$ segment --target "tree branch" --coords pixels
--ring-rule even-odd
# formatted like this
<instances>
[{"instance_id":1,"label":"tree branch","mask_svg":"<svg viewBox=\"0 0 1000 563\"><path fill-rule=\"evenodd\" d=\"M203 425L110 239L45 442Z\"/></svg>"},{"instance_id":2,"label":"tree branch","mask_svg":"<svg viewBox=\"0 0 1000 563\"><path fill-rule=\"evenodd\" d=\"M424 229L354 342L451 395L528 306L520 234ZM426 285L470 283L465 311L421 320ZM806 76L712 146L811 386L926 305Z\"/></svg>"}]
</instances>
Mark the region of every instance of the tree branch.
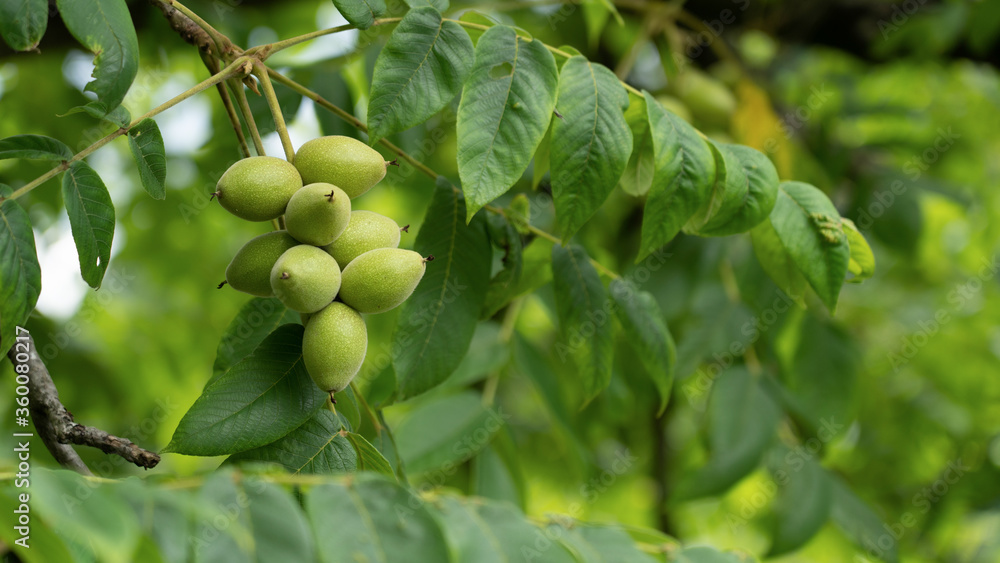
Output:
<instances>
[{"instance_id":1,"label":"tree branch","mask_svg":"<svg viewBox=\"0 0 1000 563\"><path fill-rule=\"evenodd\" d=\"M32 420L39 436L47 448L61 465L87 475L92 474L73 448L67 444L85 445L100 449L106 453L118 455L140 467L147 468L155 467L160 461L160 455L141 448L127 439L111 435L102 430L75 423L72 415L59 400L58 391L45 365L37 353L33 340L29 337L29 358L27 363L29 371L28 395ZM16 345L6 355L15 366L22 363L16 360Z\"/></svg>"},{"instance_id":2,"label":"tree branch","mask_svg":"<svg viewBox=\"0 0 1000 563\"><path fill-rule=\"evenodd\" d=\"M220 55L215 48L215 43L208 33L188 17L169 4L159 0L147 0L153 5L160 9L168 21L170 25L186 42L199 48L202 52L213 55Z\"/></svg>"}]
</instances>

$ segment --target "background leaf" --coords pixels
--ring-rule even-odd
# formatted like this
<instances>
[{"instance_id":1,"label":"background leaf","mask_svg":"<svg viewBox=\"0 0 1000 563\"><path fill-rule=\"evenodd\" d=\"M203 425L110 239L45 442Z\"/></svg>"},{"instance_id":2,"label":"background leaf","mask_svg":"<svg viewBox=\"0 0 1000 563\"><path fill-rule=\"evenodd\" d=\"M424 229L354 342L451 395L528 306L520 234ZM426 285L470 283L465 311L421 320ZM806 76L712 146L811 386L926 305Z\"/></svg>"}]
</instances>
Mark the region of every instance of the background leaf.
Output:
<instances>
[{"instance_id":1,"label":"background leaf","mask_svg":"<svg viewBox=\"0 0 1000 563\"><path fill-rule=\"evenodd\" d=\"M79 476L73 472L54 470L38 467L31 472L31 507L65 538L89 547L100 560L112 563L129 563L131 554L139 539L139 530L131 510L113 490L108 488L97 488L89 489L78 480ZM86 493L81 494L81 486Z\"/></svg>"},{"instance_id":2,"label":"background leaf","mask_svg":"<svg viewBox=\"0 0 1000 563\"><path fill-rule=\"evenodd\" d=\"M676 356L675 344L666 324L662 311L652 294L640 290L629 280L621 278L612 281L609 287L610 293L617 307L616 312L629 342L659 392L661 399L657 414L662 414L666 407L672 389Z\"/></svg>"},{"instance_id":3,"label":"background leaf","mask_svg":"<svg viewBox=\"0 0 1000 563\"><path fill-rule=\"evenodd\" d=\"M555 343L555 351L562 362L574 359L580 374L584 405L595 397L610 383L613 351L613 329L609 297L585 250L575 244L565 248L554 244L552 251L552 270L557 309L563 341Z\"/></svg>"},{"instance_id":4,"label":"background leaf","mask_svg":"<svg viewBox=\"0 0 1000 563\"><path fill-rule=\"evenodd\" d=\"M255 479L249 479L241 483L249 505L250 527L254 542L256 561L316 561L314 538L309 529L309 525L302 508L285 490L276 485Z\"/></svg>"},{"instance_id":5,"label":"background leaf","mask_svg":"<svg viewBox=\"0 0 1000 563\"><path fill-rule=\"evenodd\" d=\"M507 191L522 175L546 131L555 106L557 70L553 57L540 42L519 37L512 27L500 25L488 29L477 42L474 67L464 87L457 118L458 152L458 167L463 190L467 198L469 218L482 207Z\"/></svg>"},{"instance_id":6,"label":"background leaf","mask_svg":"<svg viewBox=\"0 0 1000 563\"><path fill-rule=\"evenodd\" d=\"M473 457L479 451L488 445L493 436L506 423L502 411L484 408L479 394L469 391L423 402L403 419L394 429L400 453L409 473L417 474L454 466ZM447 425L442 425L441 420L448 420Z\"/></svg>"},{"instance_id":7,"label":"background leaf","mask_svg":"<svg viewBox=\"0 0 1000 563\"><path fill-rule=\"evenodd\" d=\"M82 45L95 54L93 76L94 80L86 85L85 90L96 94L97 99L88 104L102 109L105 115L119 106L137 74L139 59L138 41L129 11L123 0L57 0L58 10L68 30Z\"/></svg>"},{"instance_id":8,"label":"background leaf","mask_svg":"<svg viewBox=\"0 0 1000 563\"><path fill-rule=\"evenodd\" d=\"M775 520L772 544L767 557L775 557L799 549L818 533L829 518L832 498L832 484L824 469L818 464L801 453L780 446L772 452L771 472L774 480L779 486L777 499L774 504Z\"/></svg>"},{"instance_id":9,"label":"background leaf","mask_svg":"<svg viewBox=\"0 0 1000 563\"><path fill-rule=\"evenodd\" d=\"M405 130L428 119L448 105L460 91L471 70L474 59L474 47L467 33L455 22L442 20L440 13L431 6L410 10L392 33L386 45L380 53L375 66L368 112L369 142L373 144L384 136Z\"/></svg>"},{"instance_id":10,"label":"background leaf","mask_svg":"<svg viewBox=\"0 0 1000 563\"><path fill-rule=\"evenodd\" d=\"M504 503L474 503L451 497L443 498L439 510L445 524L445 529L457 549L459 562L471 562L542 561L549 563L569 563L577 561L558 540L547 538L540 529L526 520L523 514L511 505Z\"/></svg>"},{"instance_id":11,"label":"background leaf","mask_svg":"<svg viewBox=\"0 0 1000 563\"><path fill-rule=\"evenodd\" d=\"M333 0L334 4L347 21L362 30L367 29L372 26L376 18L383 16L387 9L384 0Z\"/></svg>"},{"instance_id":12,"label":"background leaf","mask_svg":"<svg viewBox=\"0 0 1000 563\"><path fill-rule=\"evenodd\" d=\"M283 325L267 337L249 357L245 358L208 386L183 417L165 451L190 455L225 455L252 449L278 440L302 424L326 402L327 395L316 387L304 366L301 346L303 327L299 325Z\"/></svg>"},{"instance_id":13,"label":"background leaf","mask_svg":"<svg viewBox=\"0 0 1000 563\"><path fill-rule=\"evenodd\" d=\"M899 560L897 540L891 537L883 520L838 477L832 477L832 496L831 517L834 522L857 546L861 550L870 555L875 555L888 563L895 563ZM881 540L885 535L889 540L889 545L887 549Z\"/></svg>"},{"instance_id":14,"label":"background leaf","mask_svg":"<svg viewBox=\"0 0 1000 563\"><path fill-rule=\"evenodd\" d=\"M723 492L751 472L758 464L774 435L781 411L744 367L732 367L718 376L714 383L708 409L709 438L711 453L706 465L683 477L677 485L673 501L694 499Z\"/></svg>"},{"instance_id":15,"label":"background leaf","mask_svg":"<svg viewBox=\"0 0 1000 563\"><path fill-rule=\"evenodd\" d=\"M771 215L771 222L782 244L806 279L829 309L834 310L847 272L850 254L847 238L841 229L839 213L825 194L813 186L799 182L782 182L779 187L777 199Z\"/></svg>"},{"instance_id":16,"label":"background leaf","mask_svg":"<svg viewBox=\"0 0 1000 563\"><path fill-rule=\"evenodd\" d=\"M110 261L111 248L115 225L115 209L107 189L98 174L85 161L78 161L71 164L62 181L62 193L79 256L80 266L83 279L93 288L99 288Z\"/></svg>"},{"instance_id":17,"label":"background leaf","mask_svg":"<svg viewBox=\"0 0 1000 563\"><path fill-rule=\"evenodd\" d=\"M17 326L22 326L35 306L41 291L41 276L30 219L25 211L16 201L7 199L0 202L0 354L5 355L15 341ZM0 196L7 197L13 192L8 186L0 184Z\"/></svg>"},{"instance_id":18,"label":"background leaf","mask_svg":"<svg viewBox=\"0 0 1000 563\"><path fill-rule=\"evenodd\" d=\"M440 177L434 195L413 248L423 256L434 255L435 260L427 265L426 273L411 297L403 305L393 337L393 363L399 385L400 400L421 394L445 380L459 364L467 351L489 284L491 251L482 218L477 218L466 225L463 195Z\"/></svg>"},{"instance_id":19,"label":"background leaf","mask_svg":"<svg viewBox=\"0 0 1000 563\"><path fill-rule=\"evenodd\" d=\"M348 560L391 561L432 561L449 562L453 559L438 520L421 500L404 488L379 478L371 478L362 473L355 481L348 484L325 484L311 488L306 497L305 504L317 542L320 561L333 563Z\"/></svg>"},{"instance_id":20,"label":"background leaf","mask_svg":"<svg viewBox=\"0 0 1000 563\"><path fill-rule=\"evenodd\" d=\"M62 142L56 139L41 135L30 135L26 134L11 136L0 140L0 159L20 158L59 161L67 160L73 157L73 151Z\"/></svg>"},{"instance_id":21,"label":"background leaf","mask_svg":"<svg viewBox=\"0 0 1000 563\"><path fill-rule=\"evenodd\" d=\"M320 409L301 425L276 441L257 448L235 454L227 458L227 463L236 463L250 461L257 461L275 463L293 473L322 474L351 473L358 469L360 464L353 446L341 432L341 426L339 418L327 409Z\"/></svg>"},{"instance_id":22,"label":"background leaf","mask_svg":"<svg viewBox=\"0 0 1000 563\"><path fill-rule=\"evenodd\" d=\"M804 314L799 322L790 326L797 337L789 357L782 357L781 381L783 399L789 411L794 413L810 428L815 431L833 424L839 428L853 418L854 399L861 359L859 349L847 332L830 321L811 314Z\"/></svg>"},{"instance_id":23,"label":"background leaf","mask_svg":"<svg viewBox=\"0 0 1000 563\"><path fill-rule=\"evenodd\" d=\"M644 95L652 141L654 172L643 215L641 247L637 258L638 262L674 238L684 225L710 197L716 171L716 162L710 147L689 124L667 110L646 91Z\"/></svg>"},{"instance_id":24,"label":"background leaf","mask_svg":"<svg viewBox=\"0 0 1000 563\"><path fill-rule=\"evenodd\" d=\"M165 198L166 160L163 138L155 121L148 118L129 130L128 139L131 152L138 168L141 182L143 187L149 195L155 199L161 200Z\"/></svg>"},{"instance_id":25,"label":"background leaf","mask_svg":"<svg viewBox=\"0 0 1000 563\"><path fill-rule=\"evenodd\" d=\"M46 31L49 13L47 0L4 0L0 5L0 33L8 45L16 51L27 51L35 49Z\"/></svg>"},{"instance_id":26,"label":"background leaf","mask_svg":"<svg viewBox=\"0 0 1000 563\"><path fill-rule=\"evenodd\" d=\"M604 66L592 63L582 56L573 56L563 65L559 76L557 109L563 116L553 121L550 152L552 191L559 226L564 240L569 240L603 203L621 178L632 152L632 135L623 113L629 104L629 96L619 79Z\"/></svg>"}]
</instances>

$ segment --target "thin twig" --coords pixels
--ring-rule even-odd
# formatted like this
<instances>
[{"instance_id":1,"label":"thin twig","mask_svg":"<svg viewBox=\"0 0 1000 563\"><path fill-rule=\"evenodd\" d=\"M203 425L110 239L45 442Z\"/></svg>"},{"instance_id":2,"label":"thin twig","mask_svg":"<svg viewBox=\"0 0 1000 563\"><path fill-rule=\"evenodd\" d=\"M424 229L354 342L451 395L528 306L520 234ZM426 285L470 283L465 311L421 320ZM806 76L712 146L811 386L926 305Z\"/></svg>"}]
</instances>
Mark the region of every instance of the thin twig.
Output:
<instances>
[{"instance_id":1,"label":"thin twig","mask_svg":"<svg viewBox=\"0 0 1000 563\"><path fill-rule=\"evenodd\" d=\"M221 82L215 85L237 138L243 157L245 158L251 155L243 129L231 97L225 84ZM214 74L218 71L219 64L218 60L204 53L202 57L207 68Z\"/></svg>"},{"instance_id":2,"label":"thin twig","mask_svg":"<svg viewBox=\"0 0 1000 563\"><path fill-rule=\"evenodd\" d=\"M30 377L28 396L32 421L43 443L61 465L87 475L92 473L69 444L84 445L97 448L107 453L118 455L140 467L153 468L159 463L160 457L155 453L146 450L126 439L111 435L103 430L75 423L72 416L59 400L58 391L45 365L37 353L33 339L28 335L28 373ZM16 360L16 346L6 353L12 363L23 364Z\"/></svg>"},{"instance_id":3,"label":"thin twig","mask_svg":"<svg viewBox=\"0 0 1000 563\"><path fill-rule=\"evenodd\" d=\"M221 71L132 121L127 127L121 127L78 153L46 173L13 192L8 198L0 198L0 202L6 199L16 199L60 173L68 169L71 163L81 160L118 137L125 134L131 129L147 118L151 118L196 94L220 82L229 76L237 73L245 60L238 59Z\"/></svg>"},{"instance_id":4,"label":"thin twig","mask_svg":"<svg viewBox=\"0 0 1000 563\"><path fill-rule=\"evenodd\" d=\"M294 161L295 152L286 128L283 113L264 64L259 61L254 61L254 69L253 74L257 77L261 84L264 96L267 102L287 159L290 163Z\"/></svg>"},{"instance_id":5,"label":"thin twig","mask_svg":"<svg viewBox=\"0 0 1000 563\"><path fill-rule=\"evenodd\" d=\"M258 155L262 157L266 155L258 129L247 99L242 82L234 79L235 80L228 80L227 84L236 98L237 104L250 132L251 137Z\"/></svg>"}]
</instances>

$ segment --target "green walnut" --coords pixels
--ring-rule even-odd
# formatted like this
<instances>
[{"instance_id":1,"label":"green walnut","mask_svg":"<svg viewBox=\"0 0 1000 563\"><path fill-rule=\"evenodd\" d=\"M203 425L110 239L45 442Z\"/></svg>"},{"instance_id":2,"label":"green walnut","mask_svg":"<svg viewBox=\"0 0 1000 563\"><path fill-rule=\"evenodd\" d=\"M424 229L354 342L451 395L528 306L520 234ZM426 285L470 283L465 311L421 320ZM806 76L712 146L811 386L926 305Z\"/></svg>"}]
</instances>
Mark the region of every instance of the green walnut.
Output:
<instances>
[{"instance_id":1,"label":"green walnut","mask_svg":"<svg viewBox=\"0 0 1000 563\"><path fill-rule=\"evenodd\" d=\"M313 380L320 389L331 394L343 390L360 370L366 353L368 340L365 322L357 311L340 302L333 302L310 317L305 329L303 339L303 358L306 368Z\"/></svg>"},{"instance_id":2,"label":"green walnut","mask_svg":"<svg viewBox=\"0 0 1000 563\"><path fill-rule=\"evenodd\" d=\"M339 187L326 183L313 183L305 186L296 192L289 201L285 211L285 226L289 234L302 243L318 246L328 245L340 236L348 226L351 216L351 205L349 196Z\"/></svg>"},{"instance_id":3,"label":"green walnut","mask_svg":"<svg viewBox=\"0 0 1000 563\"><path fill-rule=\"evenodd\" d=\"M226 282L236 290L257 296L269 297L274 295L270 281L270 273L273 266L282 254L299 243L285 231L281 230L268 233L254 238L247 242L235 255L226 270Z\"/></svg>"},{"instance_id":4,"label":"green walnut","mask_svg":"<svg viewBox=\"0 0 1000 563\"><path fill-rule=\"evenodd\" d=\"M294 164L306 184L323 182L335 185L342 189L353 199L367 192L385 176L387 164L380 153L364 143L353 138L342 136L326 136L311 140L303 144L295 155Z\"/></svg>"},{"instance_id":5,"label":"green walnut","mask_svg":"<svg viewBox=\"0 0 1000 563\"><path fill-rule=\"evenodd\" d=\"M351 213L349 223L343 233L325 248L337 261L344 268L358 256L368 251L380 248L397 248L400 241L401 230L395 221L383 215L374 212L363 210L358 210Z\"/></svg>"},{"instance_id":6,"label":"green walnut","mask_svg":"<svg viewBox=\"0 0 1000 563\"><path fill-rule=\"evenodd\" d=\"M276 297L290 309L303 313L313 313L330 304L336 296L341 286L341 273L338 265L332 257L320 248L309 245L299 245L291 248L283 253L274 264L270 272L270 284Z\"/></svg>"},{"instance_id":7,"label":"green walnut","mask_svg":"<svg viewBox=\"0 0 1000 563\"><path fill-rule=\"evenodd\" d=\"M284 213L288 201L303 185L302 179L295 167L287 161L275 157L259 156L246 158L236 162L219 179L214 197L218 199L222 207L236 216L249 221L266 221L277 218Z\"/></svg>"},{"instance_id":8,"label":"green walnut","mask_svg":"<svg viewBox=\"0 0 1000 563\"><path fill-rule=\"evenodd\" d=\"M341 301L362 313L381 313L394 308L399 305L411 295L424 274L426 262L434 259L432 255L424 259L418 252L395 248L382 248L366 252L357 257L344 269L339 297Z\"/></svg>"}]
</instances>

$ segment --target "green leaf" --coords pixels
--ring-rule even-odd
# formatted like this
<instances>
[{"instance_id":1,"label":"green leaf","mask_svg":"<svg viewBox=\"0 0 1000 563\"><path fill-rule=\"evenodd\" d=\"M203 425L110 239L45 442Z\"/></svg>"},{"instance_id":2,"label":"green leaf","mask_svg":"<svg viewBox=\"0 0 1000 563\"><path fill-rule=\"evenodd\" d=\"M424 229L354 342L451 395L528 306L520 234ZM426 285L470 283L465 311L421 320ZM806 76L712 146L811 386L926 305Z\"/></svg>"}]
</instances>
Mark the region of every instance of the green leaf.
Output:
<instances>
[{"instance_id":1,"label":"green leaf","mask_svg":"<svg viewBox=\"0 0 1000 563\"><path fill-rule=\"evenodd\" d=\"M360 408L353 386L349 385L337 394L336 413L342 417L347 423L346 430L356 430L362 425Z\"/></svg>"},{"instance_id":2,"label":"green leaf","mask_svg":"<svg viewBox=\"0 0 1000 563\"><path fill-rule=\"evenodd\" d=\"M839 478L831 475L832 485L832 495L831 518L838 527L867 555L874 555L889 563L897 563L899 559L898 552L898 542L890 536L884 521ZM884 548L881 540L884 536L889 536L890 544L888 548Z\"/></svg>"},{"instance_id":3,"label":"green leaf","mask_svg":"<svg viewBox=\"0 0 1000 563\"><path fill-rule=\"evenodd\" d=\"M655 167L653 144L653 139L650 130L645 98L629 95L630 104L624 114L632 135L632 153L618 184L621 189L630 195L638 197L646 196L653 182Z\"/></svg>"},{"instance_id":4,"label":"green leaf","mask_svg":"<svg viewBox=\"0 0 1000 563\"><path fill-rule=\"evenodd\" d=\"M47 0L5 0L0 2L0 33L8 45L16 51L28 51L36 49L46 30L49 13Z\"/></svg>"},{"instance_id":5,"label":"green leaf","mask_svg":"<svg viewBox=\"0 0 1000 563\"><path fill-rule=\"evenodd\" d=\"M550 172L550 152L551 144L552 124L551 122L536 150L533 158L532 173L532 189L536 190L544 178L546 174Z\"/></svg>"},{"instance_id":6,"label":"green leaf","mask_svg":"<svg viewBox=\"0 0 1000 563\"><path fill-rule=\"evenodd\" d=\"M502 235L493 237L494 244L504 250L503 268L491 279L484 302L483 310L480 316L483 319L489 319L514 298L514 293L518 287L523 271L523 246L520 234L514 225L503 216L490 214L488 218L490 222L496 221L500 223L499 229Z\"/></svg>"},{"instance_id":7,"label":"green leaf","mask_svg":"<svg viewBox=\"0 0 1000 563\"><path fill-rule=\"evenodd\" d=\"M41 276L30 218L23 208L13 200L0 201L0 356L5 355L15 341L16 327L24 324L37 302L41 289ZM0 196L5 197L11 195L11 188L0 183Z\"/></svg>"},{"instance_id":8,"label":"green leaf","mask_svg":"<svg viewBox=\"0 0 1000 563\"><path fill-rule=\"evenodd\" d=\"M468 202L468 220L479 209L504 193L521 177L546 131L554 109L557 83L557 70L553 56L540 41L521 38L510 26L499 25L486 30L476 47L474 68L464 87L457 118L458 152L457 156L460 179Z\"/></svg>"},{"instance_id":9,"label":"green leaf","mask_svg":"<svg viewBox=\"0 0 1000 563\"><path fill-rule=\"evenodd\" d=\"M847 238L849 249L849 256L848 271L854 276L845 281L849 283L860 283L874 275L876 267L875 258L871 248L865 238L850 219L841 218L841 227Z\"/></svg>"},{"instance_id":10,"label":"green leaf","mask_svg":"<svg viewBox=\"0 0 1000 563\"><path fill-rule=\"evenodd\" d=\"M553 198L558 222L564 240L568 241L605 201L622 176L632 151L632 135L623 113L629 104L629 97L620 80L604 66L592 63L582 56L574 56L563 65L559 78L557 108L563 116L553 121L551 141L551 174Z\"/></svg>"},{"instance_id":11,"label":"green leaf","mask_svg":"<svg viewBox=\"0 0 1000 563\"><path fill-rule=\"evenodd\" d=\"M73 558L60 536L48 525L41 525L36 521L30 529L30 537L27 548L15 542L22 537L18 530L14 529L17 524L15 519L18 515L15 510L25 511L25 506L30 512L32 508L30 494L28 503L22 503L19 494L23 494L21 490L8 485L0 494L0 514L4 514L0 522L0 538L11 552L17 556L17 560L26 563L50 563L54 561L73 561Z\"/></svg>"},{"instance_id":12,"label":"green leaf","mask_svg":"<svg viewBox=\"0 0 1000 563\"><path fill-rule=\"evenodd\" d=\"M31 470L31 509L44 518L51 528L59 531L59 535L66 539L88 547L98 560L110 563L127 563L139 540L139 529L131 509L111 487L85 482L75 472L64 470L54 470L38 467Z\"/></svg>"},{"instance_id":13,"label":"green leaf","mask_svg":"<svg viewBox=\"0 0 1000 563\"><path fill-rule=\"evenodd\" d=\"M667 110L647 92L644 94L652 140L654 173L645 207L642 226L641 247L637 261L641 260L673 239L686 223L709 199L716 172L716 162L710 147L688 123Z\"/></svg>"},{"instance_id":14,"label":"green leaf","mask_svg":"<svg viewBox=\"0 0 1000 563\"><path fill-rule=\"evenodd\" d=\"M804 304L803 297L807 286L807 282L792 258L785 249L769 218L768 217L750 232L755 255L762 268L781 290L797 301Z\"/></svg>"},{"instance_id":15,"label":"green leaf","mask_svg":"<svg viewBox=\"0 0 1000 563\"><path fill-rule=\"evenodd\" d=\"M83 161L77 161L70 166L62 181L62 194L70 222L72 234L78 251L82 277L93 288L99 288L110 261L111 248L115 225L115 210L108 190L97 173Z\"/></svg>"},{"instance_id":16,"label":"green leaf","mask_svg":"<svg viewBox=\"0 0 1000 563\"><path fill-rule=\"evenodd\" d=\"M163 139L155 121L147 117L135 127L129 130L128 135L129 146L139 171L141 183L149 195L155 199L161 200L165 198L166 159Z\"/></svg>"},{"instance_id":17,"label":"green leaf","mask_svg":"<svg viewBox=\"0 0 1000 563\"><path fill-rule=\"evenodd\" d=\"M689 500L722 493L752 471L758 464L763 453L769 446L779 421L781 411L744 367L733 367L723 373L715 380L708 411L709 439L711 452L707 464L681 479L674 494L674 501Z\"/></svg>"},{"instance_id":18,"label":"green leaf","mask_svg":"<svg viewBox=\"0 0 1000 563\"><path fill-rule=\"evenodd\" d=\"M360 468L360 462L352 445L342 433L339 418L327 409L320 409L301 425L276 441L257 448L235 454L227 458L227 463L236 463L252 461L275 463L293 473L322 474L350 473Z\"/></svg>"},{"instance_id":19,"label":"green leaf","mask_svg":"<svg viewBox=\"0 0 1000 563\"><path fill-rule=\"evenodd\" d=\"M825 427L830 432L830 424L843 424L852 418L858 374L860 369L861 351L848 333L831 321L810 314L803 317L802 324L797 326L798 343L791 358L782 360L781 381L784 392L784 402L815 431Z\"/></svg>"},{"instance_id":20,"label":"green leaf","mask_svg":"<svg viewBox=\"0 0 1000 563\"><path fill-rule=\"evenodd\" d=\"M7 159L16 158L61 161L68 160L73 157L73 152L69 147L60 141L50 137L39 135L30 135L26 134L11 136L0 140L0 159Z\"/></svg>"},{"instance_id":21,"label":"green leaf","mask_svg":"<svg viewBox=\"0 0 1000 563\"><path fill-rule=\"evenodd\" d=\"M489 444L492 438L506 422L507 416L500 409L492 410L484 407L479 392L465 391L457 394L423 402L406 416L395 428L395 435L400 453L409 474L418 474L440 469L448 470L469 459Z\"/></svg>"},{"instance_id":22,"label":"green leaf","mask_svg":"<svg viewBox=\"0 0 1000 563\"><path fill-rule=\"evenodd\" d=\"M645 544L647 547L655 549L657 553L668 553L680 550L680 542L676 539L656 529L638 526L625 523L618 524L635 542Z\"/></svg>"},{"instance_id":23,"label":"green leaf","mask_svg":"<svg viewBox=\"0 0 1000 563\"><path fill-rule=\"evenodd\" d=\"M474 59L474 47L467 33L455 22L442 20L440 13L434 7L423 7L410 10L392 33L375 64L370 101L368 107L369 142L373 144L386 135L405 130L430 118L450 103L460 91L471 70Z\"/></svg>"},{"instance_id":24,"label":"green leaf","mask_svg":"<svg viewBox=\"0 0 1000 563\"><path fill-rule=\"evenodd\" d=\"M499 371L506 365L510 357L510 348L500 335L501 328L499 322L480 322L476 328L468 353L448 380L442 384L442 388L451 387L464 388L484 379L492 373Z\"/></svg>"},{"instance_id":25,"label":"green leaf","mask_svg":"<svg viewBox=\"0 0 1000 563\"><path fill-rule=\"evenodd\" d=\"M823 192L811 185L799 182L782 182L779 187L777 199L770 217L773 226L782 244L798 268L831 312L835 309L841 287L847 274L850 254L848 241L840 226L840 216L830 200Z\"/></svg>"},{"instance_id":26,"label":"green leaf","mask_svg":"<svg viewBox=\"0 0 1000 563\"><path fill-rule=\"evenodd\" d=\"M575 360L580 375L584 406L610 384L613 352L613 327L610 316L609 298L597 272L590 263L584 248L574 245L565 248L554 244L552 251L552 269L557 311L563 340L555 343L555 350L560 360L564 362L571 357Z\"/></svg>"},{"instance_id":27,"label":"green leaf","mask_svg":"<svg viewBox=\"0 0 1000 563\"><path fill-rule=\"evenodd\" d=\"M721 160L722 166L716 165L716 182L708 213L697 220L693 231L702 236L727 236L748 231L768 217L774 207L778 189L779 179L776 169L767 156L753 148L740 145L713 143Z\"/></svg>"},{"instance_id":28,"label":"green leaf","mask_svg":"<svg viewBox=\"0 0 1000 563\"><path fill-rule=\"evenodd\" d=\"M225 455L252 449L278 440L307 421L327 401L327 395L316 387L303 364L301 347L303 327L299 325L285 325L277 329L262 342L252 354L233 366L207 387L181 420L166 451L190 455Z\"/></svg>"},{"instance_id":29,"label":"green leaf","mask_svg":"<svg viewBox=\"0 0 1000 563\"><path fill-rule=\"evenodd\" d=\"M549 531L553 533L580 552L586 555L585 561L627 563L654 563L658 560L640 550L626 531L617 525L598 525L573 522L570 528L557 521L549 525Z\"/></svg>"},{"instance_id":30,"label":"green leaf","mask_svg":"<svg viewBox=\"0 0 1000 563\"><path fill-rule=\"evenodd\" d=\"M130 14L124 0L57 0L56 4L64 23L74 38L95 55L93 79L84 89L96 94L98 99L88 104L100 108L106 115L119 106L137 74L139 59L139 52L137 38Z\"/></svg>"},{"instance_id":31,"label":"green leaf","mask_svg":"<svg viewBox=\"0 0 1000 563\"><path fill-rule=\"evenodd\" d=\"M265 338L283 324L293 324L301 321L298 313L289 309L276 298L254 297L245 304L226 328L219 343L213 368L213 376L208 383L214 381L232 366L253 352Z\"/></svg>"},{"instance_id":32,"label":"green leaf","mask_svg":"<svg viewBox=\"0 0 1000 563\"><path fill-rule=\"evenodd\" d=\"M423 256L433 255L435 259L427 265L426 273L414 292L403 306L393 338L393 363L399 385L399 400L416 396L434 387L446 379L460 363L468 348L484 301L490 278L492 253L482 217L477 218L467 225L463 195L440 177L435 193L413 248Z\"/></svg>"},{"instance_id":33,"label":"green leaf","mask_svg":"<svg viewBox=\"0 0 1000 563\"><path fill-rule=\"evenodd\" d=\"M816 534L829 519L832 499L832 484L825 471L820 465L800 453L784 447L779 447L772 451L771 475L780 488L774 506L775 520L772 543L767 556L774 557L797 550L804 545Z\"/></svg>"},{"instance_id":34,"label":"green leaf","mask_svg":"<svg viewBox=\"0 0 1000 563\"><path fill-rule=\"evenodd\" d=\"M140 491L129 490L124 496L131 503L136 518L142 523L144 531L158 547L159 555L166 563L184 563L188 561L187 543L191 533L188 517L187 497L178 497L174 491L156 488L146 488L144 492L140 482L133 482L125 485Z\"/></svg>"},{"instance_id":35,"label":"green leaf","mask_svg":"<svg viewBox=\"0 0 1000 563\"><path fill-rule=\"evenodd\" d=\"M395 479L396 477L391 465L378 449L377 449L362 436L358 434L350 432L346 432L345 437L355 450L357 457L357 469L361 471L370 471L380 473L389 477Z\"/></svg>"},{"instance_id":36,"label":"green leaf","mask_svg":"<svg viewBox=\"0 0 1000 563\"><path fill-rule=\"evenodd\" d=\"M131 122L131 116L129 112L125 107L120 105L109 112L105 109L101 103L95 101L90 103L72 108L58 117L63 117L77 113L85 113L103 122L119 127L123 127L127 128Z\"/></svg>"},{"instance_id":37,"label":"green leaf","mask_svg":"<svg viewBox=\"0 0 1000 563\"><path fill-rule=\"evenodd\" d=\"M612 281L609 287L611 295L617 307L617 314L629 342L659 392L661 399L657 415L661 415L666 408L672 388L676 355L676 348L659 305L653 295L640 289L631 281L621 278Z\"/></svg>"},{"instance_id":38,"label":"green leaf","mask_svg":"<svg viewBox=\"0 0 1000 563\"><path fill-rule=\"evenodd\" d=\"M472 460L471 493L477 496L510 502L515 505L523 506L521 489L523 485L515 475L513 468L509 467L506 459L499 455L492 444L485 448Z\"/></svg>"},{"instance_id":39,"label":"green leaf","mask_svg":"<svg viewBox=\"0 0 1000 563\"><path fill-rule=\"evenodd\" d=\"M406 4L411 8L416 9L425 6L431 6L439 12L443 12L447 10L449 6L449 0L405 0Z\"/></svg>"},{"instance_id":40,"label":"green leaf","mask_svg":"<svg viewBox=\"0 0 1000 563\"><path fill-rule=\"evenodd\" d=\"M388 562L405 561L450 562L454 559L438 520L421 500L406 489L384 479L366 474L359 474L357 479L347 484L328 483L311 488L306 496L305 505L316 538L320 561L332 563L347 561L367 561Z\"/></svg>"},{"instance_id":41,"label":"green leaf","mask_svg":"<svg viewBox=\"0 0 1000 563\"><path fill-rule=\"evenodd\" d=\"M205 478L198 492L196 509L198 513L195 522L194 536L198 541L194 545L194 562L199 563L241 563L253 561L253 538L248 510L241 509L240 505L246 506L245 493L238 488L231 472L218 471Z\"/></svg>"},{"instance_id":42,"label":"green leaf","mask_svg":"<svg viewBox=\"0 0 1000 563\"><path fill-rule=\"evenodd\" d=\"M701 546L696 547L688 547L677 553L671 563L748 563L748 559L732 553L727 553L721 552L711 547Z\"/></svg>"},{"instance_id":43,"label":"green leaf","mask_svg":"<svg viewBox=\"0 0 1000 563\"><path fill-rule=\"evenodd\" d=\"M577 561L560 541L551 539L539 528L527 520L523 514L513 506L506 503L488 502L478 502L447 496L440 499L437 506L445 525L445 529L457 551L459 561L463 563L499 563L529 561L543 561L547 563L569 563Z\"/></svg>"},{"instance_id":44,"label":"green leaf","mask_svg":"<svg viewBox=\"0 0 1000 563\"><path fill-rule=\"evenodd\" d=\"M374 24L374 20L384 15L387 10L384 0L333 0L334 5L347 21L362 30L366 30Z\"/></svg>"},{"instance_id":45,"label":"green leaf","mask_svg":"<svg viewBox=\"0 0 1000 563\"><path fill-rule=\"evenodd\" d=\"M254 541L256 561L316 561L314 538L309 530L309 524L302 509L296 500L282 488L274 484L254 479L248 479L241 484L249 507L250 526Z\"/></svg>"}]
</instances>

